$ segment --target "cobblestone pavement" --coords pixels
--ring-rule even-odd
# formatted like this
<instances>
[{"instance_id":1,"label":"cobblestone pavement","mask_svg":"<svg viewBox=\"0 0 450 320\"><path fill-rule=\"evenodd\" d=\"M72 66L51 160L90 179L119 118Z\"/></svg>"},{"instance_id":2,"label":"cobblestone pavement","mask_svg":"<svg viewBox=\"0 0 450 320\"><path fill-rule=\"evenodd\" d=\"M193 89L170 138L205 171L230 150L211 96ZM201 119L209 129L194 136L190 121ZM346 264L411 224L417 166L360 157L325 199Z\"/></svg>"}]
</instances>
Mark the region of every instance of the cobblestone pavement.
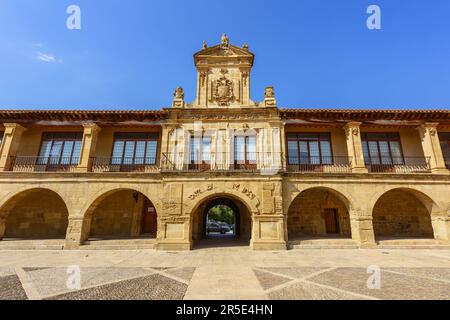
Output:
<instances>
[{"instance_id":1,"label":"cobblestone pavement","mask_svg":"<svg viewBox=\"0 0 450 320\"><path fill-rule=\"evenodd\" d=\"M195 250L190 252L160 252L152 250L100 251L0 251L0 300L47 299L51 300L108 299L171 300L192 299L275 299L446 299L450 299L450 250L312 250L294 250L283 252L257 252L239 248L212 248ZM373 274L368 272L368 266L380 267L379 288L370 289L367 282ZM79 287L73 288L73 270L78 270L80 275Z\"/></svg>"}]
</instances>

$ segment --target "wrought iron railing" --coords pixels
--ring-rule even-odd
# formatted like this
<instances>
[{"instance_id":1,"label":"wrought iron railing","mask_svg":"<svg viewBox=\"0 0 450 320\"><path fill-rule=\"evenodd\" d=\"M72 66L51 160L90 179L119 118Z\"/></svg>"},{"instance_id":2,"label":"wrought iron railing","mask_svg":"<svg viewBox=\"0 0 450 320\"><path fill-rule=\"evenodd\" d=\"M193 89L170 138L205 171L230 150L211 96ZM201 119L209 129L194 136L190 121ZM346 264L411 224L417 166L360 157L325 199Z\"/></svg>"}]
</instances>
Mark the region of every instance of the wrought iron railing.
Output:
<instances>
[{"instance_id":1,"label":"wrought iron railing","mask_svg":"<svg viewBox=\"0 0 450 320\"><path fill-rule=\"evenodd\" d=\"M382 157L380 158L371 158L373 159L366 158L365 162L369 172L374 173L427 173L431 172L430 161L430 157Z\"/></svg>"},{"instance_id":2,"label":"wrought iron railing","mask_svg":"<svg viewBox=\"0 0 450 320\"><path fill-rule=\"evenodd\" d=\"M283 170L283 163L281 153L266 152L226 153L222 152L212 153L178 153L162 153L161 171L198 172L219 172L223 171L232 172L256 172L265 173L278 172Z\"/></svg>"},{"instance_id":3,"label":"wrought iron railing","mask_svg":"<svg viewBox=\"0 0 450 320\"><path fill-rule=\"evenodd\" d=\"M74 172L78 164L78 158L72 157L47 157L25 156L16 156L11 158L11 171L18 172Z\"/></svg>"},{"instance_id":4,"label":"wrought iron railing","mask_svg":"<svg viewBox=\"0 0 450 320\"><path fill-rule=\"evenodd\" d=\"M91 171L94 172L146 172L158 172L159 168L156 157L135 157L131 158L115 157L99 157L91 158Z\"/></svg>"},{"instance_id":5,"label":"wrought iron railing","mask_svg":"<svg viewBox=\"0 0 450 320\"><path fill-rule=\"evenodd\" d=\"M350 173L352 161L351 157L343 156L332 156L310 157L301 157L289 155L287 158L286 165L287 172L309 172L332 173Z\"/></svg>"}]
</instances>

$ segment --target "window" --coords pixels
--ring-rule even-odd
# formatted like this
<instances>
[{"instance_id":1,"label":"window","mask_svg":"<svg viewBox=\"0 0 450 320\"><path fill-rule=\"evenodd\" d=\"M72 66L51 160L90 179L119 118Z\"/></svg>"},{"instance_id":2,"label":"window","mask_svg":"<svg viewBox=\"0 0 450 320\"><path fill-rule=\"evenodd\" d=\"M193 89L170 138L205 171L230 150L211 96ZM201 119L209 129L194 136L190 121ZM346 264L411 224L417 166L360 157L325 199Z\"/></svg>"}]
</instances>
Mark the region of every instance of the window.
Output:
<instances>
[{"instance_id":1,"label":"window","mask_svg":"<svg viewBox=\"0 0 450 320\"><path fill-rule=\"evenodd\" d=\"M114 142L111 163L118 165L156 165L159 134L157 133L117 133L114 138Z\"/></svg>"},{"instance_id":2,"label":"window","mask_svg":"<svg viewBox=\"0 0 450 320\"><path fill-rule=\"evenodd\" d=\"M64 165L69 166L73 166L78 164L80 154L82 138L83 133L65 133L60 132L56 133L44 133L42 139L41 147L37 164L44 165L52 165L59 166Z\"/></svg>"},{"instance_id":3,"label":"window","mask_svg":"<svg viewBox=\"0 0 450 320\"><path fill-rule=\"evenodd\" d=\"M191 164L209 164L211 159L211 137L201 137L191 136L190 147L190 160Z\"/></svg>"},{"instance_id":4,"label":"window","mask_svg":"<svg viewBox=\"0 0 450 320\"><path fill-rule=\"evenodd\" d=\"M367 165L400 165L404 164L404 160L403 155L401 148L400 137L398 133L361 133L364 158Z\"/></svg>"},{"instance_id":5,"label":"window","mask_svg":"<svg viewBox=\"0 0 450 320\"><path fill-rule=\"evenodd\" d=\"M443 133L439 133L439 135L441 147L445 162L448 168L450 168L450 132L447 132Z\"/></svg>"},{"instance_id":6,"label":"window","mask_svg":"<svg viewBox=\"0 0 450 320\"><path fill-rule=\"evenodd\" d=\"M329 133L292 133L288 135L288 165L295 165L304 164L313 165L328 165L333 164L333 159L331 145L331 139Z\"/></svg>"},{"instance_id":7,"label":"window","mask_svg":"<svg viewBox=\"0 0 450 320\"><path fill-rule=\"evenodd\" d=\"M234 144L234 155L235 165L245 165L256 166L257 161L256 146L256 136L236 136Z\"/></svg>"}]
</instances>

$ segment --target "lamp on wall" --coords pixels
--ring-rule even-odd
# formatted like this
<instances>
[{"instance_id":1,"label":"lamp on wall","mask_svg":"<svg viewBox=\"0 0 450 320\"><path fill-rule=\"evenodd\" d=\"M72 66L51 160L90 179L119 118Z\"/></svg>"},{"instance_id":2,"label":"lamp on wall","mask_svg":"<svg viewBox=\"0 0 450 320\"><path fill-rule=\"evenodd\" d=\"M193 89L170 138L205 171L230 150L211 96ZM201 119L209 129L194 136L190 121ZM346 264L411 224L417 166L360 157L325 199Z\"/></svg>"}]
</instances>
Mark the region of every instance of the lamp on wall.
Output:
<instances>
[{"instance_id":1,"label":"lamp on wall","mask_svg":"<svg viewBox=\"0 0 450 320\"><path fill-rule=\"evenodd\" d=\"M132 195L135 200L136 204L138 201L139 193L135 191Z\"/></svg>"}]
</instances>

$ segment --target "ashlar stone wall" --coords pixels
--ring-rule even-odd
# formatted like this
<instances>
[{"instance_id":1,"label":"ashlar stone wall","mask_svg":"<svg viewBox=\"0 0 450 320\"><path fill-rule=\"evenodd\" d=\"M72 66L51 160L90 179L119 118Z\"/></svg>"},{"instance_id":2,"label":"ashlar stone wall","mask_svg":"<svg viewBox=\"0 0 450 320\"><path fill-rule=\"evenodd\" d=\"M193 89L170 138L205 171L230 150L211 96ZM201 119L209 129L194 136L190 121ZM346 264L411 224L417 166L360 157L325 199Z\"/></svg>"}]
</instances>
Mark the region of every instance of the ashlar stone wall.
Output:
<instances>
[{"instance_id":1,"label":"ashlar stone wall","mask_svg":"<svg viewBox=\"0 0 450 320\"><path fill-rule=\"evenodd\" d=\"M290 238L299 237L309 235L327 235L325 221L324 209L337 209L339 220L339 230L341 235L350 237L351 233L350 226L350 221L348 211L344 203L335 195L329 191L321 189L311 189L303 192L296 198L289 209L288 216L288 233Z\"/></svg>"},{"instance_id":2,"label":"ashlar stone wall","mask_svg":"<svg viewBox=\"0 0 450 320\"><path fill-rule=\"evenodd\" d=\"M430 214L428 210L420 200L412 194L403 190L393 190L383 195L376 203L373 212L373 223L375 236L409 236L414 237L421 236L433 238L433 231Z\"/></svg>"}]
</instances>

